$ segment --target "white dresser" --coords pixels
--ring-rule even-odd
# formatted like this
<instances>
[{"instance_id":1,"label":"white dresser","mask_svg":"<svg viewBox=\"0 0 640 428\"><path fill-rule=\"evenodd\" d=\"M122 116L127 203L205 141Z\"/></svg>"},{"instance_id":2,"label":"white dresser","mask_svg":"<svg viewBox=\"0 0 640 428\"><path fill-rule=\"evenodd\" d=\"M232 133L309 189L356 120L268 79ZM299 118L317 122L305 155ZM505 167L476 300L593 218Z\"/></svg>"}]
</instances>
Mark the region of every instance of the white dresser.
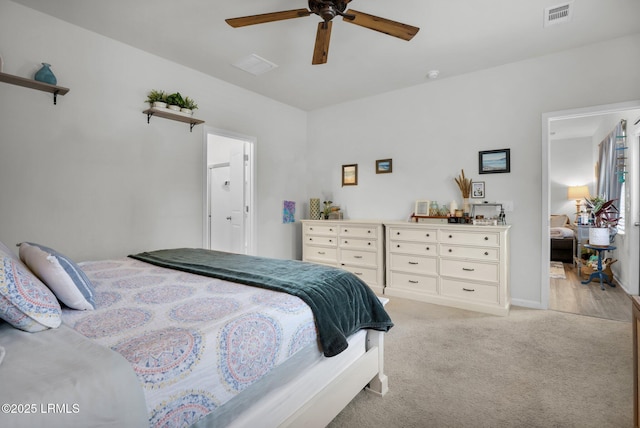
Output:
<instances>
[{"instance_id":1,"label":"white dresser","mask_svg":"<svg viewBox=\"0 0 640 428\"><path fill-rule=\"evenodd\" d=\"M386 236L386 280L385 295L395 296L499 315L507 315L510 307L509 272L509 226L480 226L449 224L443 225L400 222L385 222Z\"/></svg>"},{"instance_id":2,"label":"white dresser","mask_svg":"<svg viewBox=\"0 0 640 428\"><path fill-rule=\"evenodd\" d=\"M318 263L342 268L355 274L368 284L374 292L380 295L384 293L384 237L382 221L330 220L302 220L303 230L303 261Z\"/></svg>"}]
</instances>

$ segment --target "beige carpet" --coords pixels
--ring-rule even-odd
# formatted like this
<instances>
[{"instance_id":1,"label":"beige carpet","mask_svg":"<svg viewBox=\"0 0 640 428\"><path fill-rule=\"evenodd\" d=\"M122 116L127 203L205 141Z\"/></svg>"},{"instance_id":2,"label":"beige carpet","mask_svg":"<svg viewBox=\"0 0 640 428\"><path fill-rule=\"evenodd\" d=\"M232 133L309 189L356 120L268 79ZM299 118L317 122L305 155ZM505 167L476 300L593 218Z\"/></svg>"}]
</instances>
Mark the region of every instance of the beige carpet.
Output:
<instances>
[{"instance_id":1,"label":"beige carpet","mask_svg":"<svg viewBox=\"0 0 640 428\"><path fill-rule=\"evenodd\" d=\"M395 325L386 336L386 372L389 377L390 392L382 398L363 391L335 418L329 427L435 427L581 427L631 427L633 423L632 323L606 320L559 312L513 308L508 317L498 317L434 305L393 298L387 307Z\"/></svg>"},{"instance_id":2,"label":"beige carpet","mask_svg":"<svg viewBox=\"0 0 640 428\"><path fill-rule=\"evenodd\" d=\"M566 279L566 277L563 262L551 261L550 264L550 278L561 279Z\"/></svg>"}]
</instances>

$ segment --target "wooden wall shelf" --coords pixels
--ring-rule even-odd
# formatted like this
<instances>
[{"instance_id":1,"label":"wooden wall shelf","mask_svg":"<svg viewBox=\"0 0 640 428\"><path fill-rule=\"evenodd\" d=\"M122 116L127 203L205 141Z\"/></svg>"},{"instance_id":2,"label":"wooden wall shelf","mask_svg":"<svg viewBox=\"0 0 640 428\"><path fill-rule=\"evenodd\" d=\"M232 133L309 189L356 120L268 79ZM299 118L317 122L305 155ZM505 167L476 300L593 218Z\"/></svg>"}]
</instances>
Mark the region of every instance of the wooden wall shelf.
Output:
<instances>
[{"instance_id":1,"label":"wooden wall shelf","mask_svg":"<svg viewBox=\"0 0 640 428\"><path fill-rule=\"evenodd\" d=\"M147 122L150 123L150 117L154 115L163 118L173 120L190 124L190 132L192 132L193 126L204 123L204 120L196 119L191 116L187 116L182 114L172 112L171 110L165 109L154 108L150 108L143 111L143 113L147 115Z\"/></svg>"},{"instance_id":2,"label":"wooden wall shelf","mask_svg":"<svg viewBox=\"0 0 640 428\"><path fill-rule=\"evenodd\" d=\"M53 85L38 81L0 72L0 82L3 82L15 85L51 93L54 95L54 105L57 104L57 95L64 95L69 92L69 88Z\"/></svg>"}]
</instances>

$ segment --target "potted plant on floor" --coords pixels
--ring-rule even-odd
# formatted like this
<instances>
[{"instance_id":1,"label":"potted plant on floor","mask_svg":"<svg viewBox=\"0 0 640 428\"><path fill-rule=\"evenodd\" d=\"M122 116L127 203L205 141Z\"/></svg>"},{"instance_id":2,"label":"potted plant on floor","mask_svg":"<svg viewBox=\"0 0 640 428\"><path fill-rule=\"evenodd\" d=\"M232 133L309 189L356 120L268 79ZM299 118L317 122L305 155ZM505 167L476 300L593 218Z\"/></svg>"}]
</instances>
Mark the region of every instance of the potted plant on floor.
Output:
<instances>
[{"instance_id":1,"label":"potted plant on floor","mask_svg":"<svg viewBox=\"0 0 640 428\"><path fill-rule=\"evenodd\" d=\"M150 107L161 108L166 108L167 106L166 99L167 101L167 95L164 91L158 90L151 90L148 94L146 102L150 103Z\"/></svg>"},{"instance_id":2,"label":"potted plant on floor","mask_svg":"<svg viewBox=\"0 0 640 428\"><path fill-rule=\"evenodd\" d=\"M600 197L593 197L591 198L585 198L587 207L591 213L591 217L594 226L589 229L589 242L591 245L604 246L609 246L617 231L617 226L620 219L618 208L613 204L617 199L606 200Z\"/></svg>"}]
</instances>

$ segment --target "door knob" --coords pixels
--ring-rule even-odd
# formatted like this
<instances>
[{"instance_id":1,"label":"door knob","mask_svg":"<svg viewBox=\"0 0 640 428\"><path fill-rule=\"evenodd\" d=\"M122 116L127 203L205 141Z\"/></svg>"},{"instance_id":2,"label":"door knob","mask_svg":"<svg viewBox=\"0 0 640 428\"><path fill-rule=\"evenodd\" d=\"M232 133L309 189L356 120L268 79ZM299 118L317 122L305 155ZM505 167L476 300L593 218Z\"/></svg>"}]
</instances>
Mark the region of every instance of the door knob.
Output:
<instances>
[{"instance_id":1,"label":"door knob","mask_svg":"<svg viewBox=\"0 0 640 428\"><path fill-rule=\"evenodd\" d=\"M226 219L226 220L230 220L229 221L233 218L231 216L227 216Z\"/></svg>"}]
</instances>

